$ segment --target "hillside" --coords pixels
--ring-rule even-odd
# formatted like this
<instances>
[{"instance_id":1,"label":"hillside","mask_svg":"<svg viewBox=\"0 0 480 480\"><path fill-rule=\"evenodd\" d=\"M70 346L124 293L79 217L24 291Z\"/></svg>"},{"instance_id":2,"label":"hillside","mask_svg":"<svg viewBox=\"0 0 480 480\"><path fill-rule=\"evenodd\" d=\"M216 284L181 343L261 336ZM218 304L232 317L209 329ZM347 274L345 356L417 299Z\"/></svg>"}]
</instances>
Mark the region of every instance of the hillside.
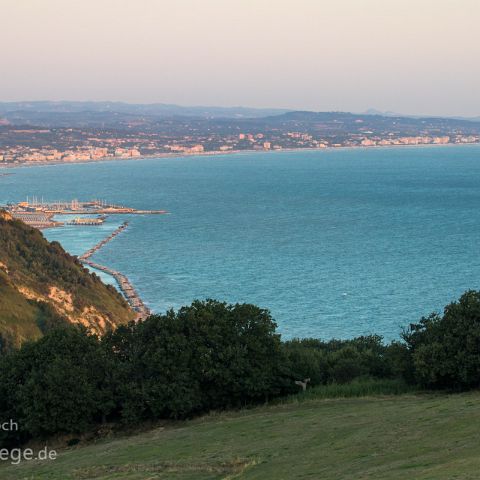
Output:
<instances>
[{"instance_id":1,"label":"hillside","mask_svg":"<svg viewBox=\"0 0 480 480\"><path fill-rule=\"evenodd\" d=\"M87 446L60 450L57 460L40 464L34 461L15 466L0 466L0 476L6 480L34 478L39 479L108 479L137 480L148 478L175 480L218 480L222 479L289 480L304 478L331 480L376 480L433 479L437 480L478 478L480 467L480 392L446 395L412 394L330 399L313 398L302 401L238 412L213 415L188 422L168 424L135 436L104 440Z\"/></svg>"},{"instance_id":2,"label":"hillside","mask_svg":"<svg viewBox=\"0 0 480 480\"><path fill-rule=\"evenodd\" d=\"M120 323L124 323L133 318L133 314L121 295L112 287L104 285L99 278L91 274L73 257L66 253L57 242L49 243L39 231L30 227L1 211L0 216L0 332L2 343L9 346L21 344L25 340L38 338L53 325L63 322L78 323L99 334Z\"/></svg>"}]
</instances>

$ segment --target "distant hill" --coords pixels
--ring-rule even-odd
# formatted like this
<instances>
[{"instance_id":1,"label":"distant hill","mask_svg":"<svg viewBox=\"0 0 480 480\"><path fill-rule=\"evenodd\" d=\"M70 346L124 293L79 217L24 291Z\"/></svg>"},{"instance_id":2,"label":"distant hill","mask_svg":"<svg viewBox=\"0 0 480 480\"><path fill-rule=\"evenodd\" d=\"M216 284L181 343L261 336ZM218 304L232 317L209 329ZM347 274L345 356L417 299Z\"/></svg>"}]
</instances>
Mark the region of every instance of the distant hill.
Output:
<instances>
[{"instance_id":1,"label":"distant hill","mask_svg":"<svg viewBox=\"0 0 480 480\"><path fill-rule=\"evenodd\" d=\"M341 112L284 111L280 110L209 107L182 107L159 104L145 105L134 105L117 102L18 102L14 103L0 103L0 148L12 162L18 157L23 158L17 147L31 149L55 149L64 152L93 146L112 149L112 139L121 139L125 146L137 149L144 155L171 153L174 146L182 151L200 144L205 151L298 148L316 148L320 146L360 146L364 140L383 145L446 143L458 144L467 143L478 143L480 139L480 120L433 117L382 115L372 111L368 114ZM420 141L401 137L424 137Z\"/></svg>"},{"instance_id":2,"label":"distant hill","mask_svg":"<svg viewBox=\"0 0 480 480\"><path fill-rule=\"evenodd\" d=\"M424 117L384 115L376 114L357 114L346 112L326 112L293 111L263 119L252 120L252 122L266 121L270 125L289 125L293 128L295 126L307 130L330 131L361 132L367 130L372 130L376 133L391 131L407 134L432 134L458 130L462 132L478 132L480 127L479 119L462 119L443 117Z\"/></svg>"},{"instance_id":3,"label":"distant hill","mask_svg":"<svg viewBox=\"0 0 480 480\"><path fill-rule=\"evenodd\" d=\"M132 104L120 102L76 102L64 101L58 102L45 101L41 102L0 102L0 129L15 128L15 126L48 128L99 129L111 130L120 136L125 132L152 132L164 134L169 138L190 136L197 137L215 132L223 136L243 131L257 130L265 133L272 132L279 133L299 130L316 135L342 136L346 134L373 135L382 135L391 133L397 135L431 135L478 134L480 130L480 118L427 117L401 115L390 112L381 112L372 109L360 114L345 112L321 112L239 107L211 107L197 106L189 107L165 104ZM42 135L41 144L45 140Z\"/></svg>"},{"instance_id":4,"label":"distant hill","mask_svg":"<svg viewBox=\"0 0 480 480\"><path fill-rule=\"evenodd\" d=\"M389 117L399 117L422 118L438 118L438 115L403 115L396 112L388 111L384 111L378 110L374 108L370 108L365 111L360 115L377 115ZM452 116L443 117L448 119L457 120L463 120L476 122L480 122L480 116L466 117L456 115Z\"/></svg>"},{"instance_id":5,"label":"distant hill","mask_svg":"<svg viewBox=\"0 0 480 480\"><path fill-rule=\"evenodd\" d=\"M16 346L27 340L38 338L50 328L63 322L82 324L94 333L101 334L121 323L125 323L135 316L121 295L113 287L104 285L98 277L90 273L73 257L64 251L58 242L48 242L39 231L13 219L8 213L0 210L0 339L2 346Z\"/></svg>"},{"instance_id":6,"label":"distant hill","mask_svg":"<svg viewBox=\"0 0 480 480\"><path fill-rule=\"evenodd\" d=\"M152 104L133 104L122 102L109 102L39 101L33 102L0 102L0 115L17 123L30 123L30 120L38 122L42 119L47 119L51 113L65 118L73 117L78 118L79 114L90 119L110 117L114 115L125 117L150 117L161 118L178 116L182 117L219 118L257 118L281 114L287 112L287 109L238 107L194 106L182 106L171 104L156 103Z\"/></svg>"}]
</instances>

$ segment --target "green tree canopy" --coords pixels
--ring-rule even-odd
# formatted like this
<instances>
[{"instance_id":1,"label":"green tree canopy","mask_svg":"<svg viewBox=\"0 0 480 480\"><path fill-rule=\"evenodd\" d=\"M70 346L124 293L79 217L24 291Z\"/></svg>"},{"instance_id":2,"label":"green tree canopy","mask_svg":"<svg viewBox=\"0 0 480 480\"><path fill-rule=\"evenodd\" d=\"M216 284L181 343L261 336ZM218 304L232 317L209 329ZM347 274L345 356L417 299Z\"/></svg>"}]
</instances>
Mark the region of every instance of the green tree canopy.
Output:
<instances>
[{"instance_id":1,"label":"green tree canopy","mask_svg":"<svg viewBox=\"0 0 480 480\"><path fill-rule=\"evenodd\" d=\"M467 388L478 387L480 383L480 292L471 290L463 294L457 302L453 302L446 306L443 315L433 314L416 324L412 324L403 336L411 353L416 380L424 386L442 388Z\"/></svg>"}]
</instances>

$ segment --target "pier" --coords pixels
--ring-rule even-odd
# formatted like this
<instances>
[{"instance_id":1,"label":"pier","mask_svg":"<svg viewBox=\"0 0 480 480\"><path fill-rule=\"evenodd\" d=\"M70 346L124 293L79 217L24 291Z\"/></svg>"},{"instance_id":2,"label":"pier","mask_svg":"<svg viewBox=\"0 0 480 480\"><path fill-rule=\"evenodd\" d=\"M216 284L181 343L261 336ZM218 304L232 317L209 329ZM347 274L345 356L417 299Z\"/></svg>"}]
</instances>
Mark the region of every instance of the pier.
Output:
<instances>
[{"instance_id":1,"label":"pier","mask_svg":"<svg viewBox=\"0 0 480 480\"><path fill-rule=\"evenodd\" d=\"M81 262L97 270L102 271L112 276L117 283L122 293L131 307L136 313L136 321L140 321L146 319L151 313L147 306L142 301L138 293L125 275L117 271L89 260L91 256L102 248L106 244L122 232L128 227L128 222L125 222L113 232L111 234L78 258Z\"/></svg>"},{"instance_id":2,"label":"pier","mask_svg":"<svg viewBox=\"0 0 480 480\"><path fill-rule=\"evenodd\" d=\"M22 221L28 225L35 228L40 229L51 228L56 227L60 227L64 225L64 223L53 220L53 214L46 213L42 212L34 213L14 212L10 212L14 218Z\"/></svg>"},{"instance_id":3,"label":"pier","mask_svg":"<svg viewBox=\"0 0 480 480\"><path fill-rule=\"evenodd\" d=\"M67 221L67 225L83 226L97 226L102 225L105 221L106 215L100 216L102 217L88 218L78 217L68 222Z\"/></svg>"}]
</instances>

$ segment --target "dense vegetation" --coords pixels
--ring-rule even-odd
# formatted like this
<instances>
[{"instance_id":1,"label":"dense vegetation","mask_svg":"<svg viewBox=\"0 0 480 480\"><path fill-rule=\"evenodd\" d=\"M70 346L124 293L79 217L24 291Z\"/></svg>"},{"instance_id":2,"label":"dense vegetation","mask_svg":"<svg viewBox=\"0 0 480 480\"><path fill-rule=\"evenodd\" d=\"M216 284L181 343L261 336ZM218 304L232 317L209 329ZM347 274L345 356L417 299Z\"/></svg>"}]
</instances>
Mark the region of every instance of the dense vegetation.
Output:
<instances>
[{"instance_id":1,"label":"dense vegetation","mask_svg":"<svg viewBox=\"0 0 480 480\"><path fill-rule=\"evenodd\" d=\"M115 288L104 285L97 276L88 272L79 261L64 251L58 242L48 242L39 231L26 225L21 221L12 219L8 214L0 209L0 344L5 348L18 346L24 341L38 338L55 326L68 322L67 314L79 319L85 309L94 309L98 316L108 319L107 324L127 323L133 315L125 301ZM66 305L63 313L50 297L52 286L71 298L71 305Z\"/></svg>"},{"instance_id":2,"label":"dense vegetation","mask_svg":"<svg viewBox=\"0 0 480 480\"><path fill-rule=\"evenodd\" d=\"M185 418L215 409L233 408L262 403L273 398L299 392L300 386L294 382L310 379L309 386L345 384L358 379L390 379L430 388L467 389L478 386L480 373L480 292L469 291L459 301L448 305L443 316L433 315L411 326L403 333L403 341L384 344L381 337L373 336L327 341L308 339L282 342L269 312L252 305L232 305L210 300L152 317L143 322L121 326L100 339L72 326L53 329L42 338L2 357L0 361L0 418L15 418L21 427L20 432L3 432L5 443L19 442L29 438L62 433L78 433L106 420L130 425L153 419Z\"/></svg>"},{"instance_id":3,"label":"dense vegetation","mask_svg":"<svg viewBox=\"0 0 480 480\"><path fill-rule=\"evenodd\" d=\"M432 314L428 318L424 318L417 324L410 325L410 329L403 334L412 361L411 370L414 374L416 381L423 385L431 388L466 389L476 388L480 386L480 292L474 291L467 291L459 300L446 306L443 316Z\"/></svg>"}]
</instances>

